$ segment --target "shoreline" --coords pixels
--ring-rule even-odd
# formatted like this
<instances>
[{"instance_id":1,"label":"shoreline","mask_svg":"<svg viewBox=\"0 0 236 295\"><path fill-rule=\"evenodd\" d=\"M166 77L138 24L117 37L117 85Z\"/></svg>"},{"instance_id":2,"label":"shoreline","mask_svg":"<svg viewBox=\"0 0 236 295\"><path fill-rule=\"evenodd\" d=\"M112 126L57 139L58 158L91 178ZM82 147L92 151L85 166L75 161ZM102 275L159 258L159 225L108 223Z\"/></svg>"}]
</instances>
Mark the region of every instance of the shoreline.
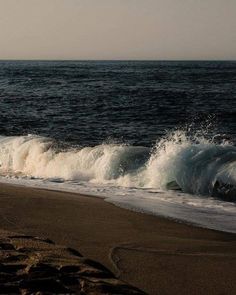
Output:
<instances>
[{"instance_id":1,"label":"shoreline","mask_svg":"<svg viewBox=\"0 0 236 295\"><path fill-rule=\"evenodd\" d=\"M222 217L220 213L216 211L210 213L209 211L204 212L200 209L194 209L187 206L184 210L183 203L179 207L179 203L172 203L169 208L170 203L166 202L157 199L154 204L153 205L155 209L150 211L150 206L146 207L144 201L138 204L134 204L133 201L123 202L122 199L118 200L117 201L116 194L111 198L112 192L108 196L107 192L104 196L103 191L100 195L97 193L86 191L77 191L68 187L65 188L63 187L52 186L52 183L48 184L38 184L34 185L28 182L27 183L14 181L7 181L1 178L0 180L0 184L14 186L20 188L27 188L40 190L45 191L52 191L60 193L67 193L71 195L78 196L84 196L97 198L123 209L143 214L154 216L158 218L163 218L177 223L181 223L192 226L231 234L236 234L236 221L235 215L228 211L227 220L222 224ZM232 206L232 203L226 201L227 205ZM190 194L185 194L181 194L184 196ZM159 206L158 210L155 208ZM192 198L195 196L193 194ZM225 214L224 218L227 216ZM126 193L129 195L129 192ZM232 224L235 224L233 227ZM158 200L158 204L156 202ZM186 211L187 213L185 217Z\"/></svg>"},{"instance_id":2,"label":"shoreline","mask_svg":"<svg viewBox=\"0 0 236 295\"><path fill-rule=\"evenodd\" d=\"M236 235L229 233L212 230L194 226L167 218L135 212L104 201L103 197L99 197L38 188L26 187L0 183L0 229L19 233L48 238L60 244L75 248L85 256L101 263L115 273L117 277L150 294L218 294L222 293L229 294L236 294L236 285L234 281L236 274Z\"/></svg>"}]
</instances>

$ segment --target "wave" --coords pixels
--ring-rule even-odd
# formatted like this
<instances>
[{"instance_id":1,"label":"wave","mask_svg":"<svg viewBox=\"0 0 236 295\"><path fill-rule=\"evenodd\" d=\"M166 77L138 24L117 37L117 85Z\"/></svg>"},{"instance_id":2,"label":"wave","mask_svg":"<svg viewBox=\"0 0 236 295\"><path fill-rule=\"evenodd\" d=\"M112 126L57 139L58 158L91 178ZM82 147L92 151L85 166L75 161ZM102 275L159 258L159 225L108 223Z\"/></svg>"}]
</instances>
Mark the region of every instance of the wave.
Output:
<instances>
[{"instance_id":1,"label":"wave","mask_svg":"<svg viewBox=\"0 0 236 295\"><path fill-rule=\"evenodd\" d=\"M52 139L33 135L8 137L0 136L0 175L10 175L48 179L59 179L63 181L85 181L93 183L106 184L117 186L139 188L177 189L187 193L214 196L227 201L236 201L236 147L226 142L218 144L200 137L190 139L183 131L177 131L158 142L153 149L139 146L131 146L123 144L103 144L93 147L79 147L60 150Z\"/></svg>"}]
</instances>

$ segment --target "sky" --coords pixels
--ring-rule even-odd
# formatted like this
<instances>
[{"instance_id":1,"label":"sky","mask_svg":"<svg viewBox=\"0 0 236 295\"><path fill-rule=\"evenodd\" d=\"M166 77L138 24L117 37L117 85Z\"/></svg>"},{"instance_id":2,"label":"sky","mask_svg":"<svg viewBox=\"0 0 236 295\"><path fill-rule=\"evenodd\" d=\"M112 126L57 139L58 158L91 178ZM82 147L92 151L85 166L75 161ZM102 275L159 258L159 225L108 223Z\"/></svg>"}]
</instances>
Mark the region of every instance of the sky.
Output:
<instances>
[{"instance_id":1,"label":"sky","mask_svg":"<svg viewBox=\"0 0 236 295\"><path fill-rule=\"evenodd\" d=\"M70 59L85 60L89 59L110 60L130 59L153 60L180 60L195 59L236 60L236 0L0 0L0 59Z\"/></svg>"}]
</instances>

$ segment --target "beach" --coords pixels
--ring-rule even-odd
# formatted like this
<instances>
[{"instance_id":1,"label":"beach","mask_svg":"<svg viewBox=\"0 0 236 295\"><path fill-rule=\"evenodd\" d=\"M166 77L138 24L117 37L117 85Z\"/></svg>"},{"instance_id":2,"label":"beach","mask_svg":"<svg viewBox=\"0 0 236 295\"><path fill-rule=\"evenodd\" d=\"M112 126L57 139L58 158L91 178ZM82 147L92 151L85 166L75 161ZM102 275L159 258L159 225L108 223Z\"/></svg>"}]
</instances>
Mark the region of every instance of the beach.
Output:
<instances>
[{"instance_id":1,"label":"beach","mask_svg":"<svg viewBox=\"0 0 236 295\"><path fill-rule=\"evenodd\" d=\"M35 236L45 239L52 239L55 243L76 249L84 256L99 262L113 272L117 278L139 288L149 294L236 294L236 235L232 234L200 228L159 217L140 213L120 208L99 198L59 191L22 187L13 185L0 184L0 230Z\"/></svg>"}]
</instances>

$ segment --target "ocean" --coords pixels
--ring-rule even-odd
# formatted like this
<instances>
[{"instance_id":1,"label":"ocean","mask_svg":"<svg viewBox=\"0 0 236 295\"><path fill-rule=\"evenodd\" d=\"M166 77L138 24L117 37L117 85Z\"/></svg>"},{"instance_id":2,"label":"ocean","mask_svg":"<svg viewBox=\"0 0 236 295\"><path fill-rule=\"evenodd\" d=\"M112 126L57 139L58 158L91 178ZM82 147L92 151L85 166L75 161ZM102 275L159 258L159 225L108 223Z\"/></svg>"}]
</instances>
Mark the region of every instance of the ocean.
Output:
<instances>
[{"instance_id":1,"label":"ocean","mask_svg":"<svg viewBox=\"0 0 236 295\"><path fill-rule=\"evenodd\" d=\"M0 61L0 181L15 184L76 192L103 197L107 201L128 209L166 217L204 227L230 232L236 232L236 62L224 61L28 61Z\"/></svg>"}]
</instances>

